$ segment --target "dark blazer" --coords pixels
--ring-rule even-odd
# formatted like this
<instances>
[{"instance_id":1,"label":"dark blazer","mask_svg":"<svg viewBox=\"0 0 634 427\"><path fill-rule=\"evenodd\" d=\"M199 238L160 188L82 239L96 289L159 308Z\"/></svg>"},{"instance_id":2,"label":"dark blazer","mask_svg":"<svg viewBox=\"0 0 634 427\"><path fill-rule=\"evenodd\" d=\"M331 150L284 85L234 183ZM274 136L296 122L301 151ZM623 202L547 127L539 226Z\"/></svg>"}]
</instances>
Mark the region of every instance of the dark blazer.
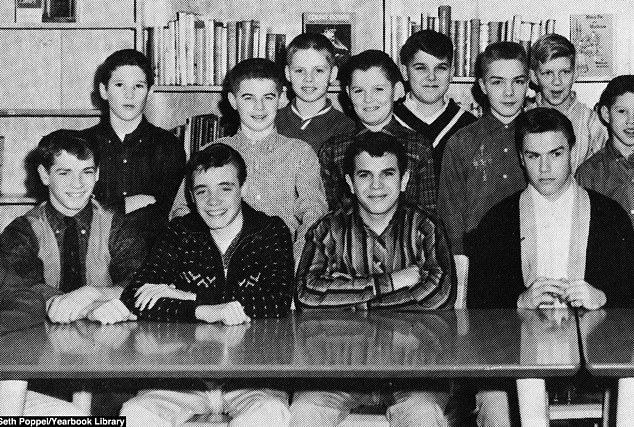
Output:
<instances>
[{"instance_id":1,"label":"dark blazer","mask_svg":"<svg viewBox=\"0 0 634 427\"><path fill-rule=\"evenodd\" d=\"M516 308L519 295L526 290L523 279L521 261L519 209L520 191L493 207L484 217L477 228L465 237L465 249L470 260L470 264L467 297L467 308ZM627 214L617 202L591 190L587 190L589 194L591 209L586 261L585 278L586 282L603 291L608 299L605 307L633 307L634 267L634 230Z\"/></svg>"}]
</instances>

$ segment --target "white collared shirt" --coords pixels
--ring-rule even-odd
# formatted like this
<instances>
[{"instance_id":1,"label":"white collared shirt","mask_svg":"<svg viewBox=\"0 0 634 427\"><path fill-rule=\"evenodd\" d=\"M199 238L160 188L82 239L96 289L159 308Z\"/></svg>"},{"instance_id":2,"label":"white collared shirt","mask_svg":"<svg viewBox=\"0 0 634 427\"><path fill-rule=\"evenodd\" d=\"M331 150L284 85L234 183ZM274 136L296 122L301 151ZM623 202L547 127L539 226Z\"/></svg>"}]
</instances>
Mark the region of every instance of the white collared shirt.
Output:
<instances>
[{"instance_id":1,"label":"white collared shirt","mask_svg":"<svg viewBox=\"0 0 634 427\"><path fill-rule=\"evenodd\" d=\"M529 184L529 189L535 209L537 262L537 276L555 279L568 278L568 269L573 208L575 192L575 186L570 182L567 189L554 201L550 201L540 194L533 186Z\"/></svg>"}]
</instances>

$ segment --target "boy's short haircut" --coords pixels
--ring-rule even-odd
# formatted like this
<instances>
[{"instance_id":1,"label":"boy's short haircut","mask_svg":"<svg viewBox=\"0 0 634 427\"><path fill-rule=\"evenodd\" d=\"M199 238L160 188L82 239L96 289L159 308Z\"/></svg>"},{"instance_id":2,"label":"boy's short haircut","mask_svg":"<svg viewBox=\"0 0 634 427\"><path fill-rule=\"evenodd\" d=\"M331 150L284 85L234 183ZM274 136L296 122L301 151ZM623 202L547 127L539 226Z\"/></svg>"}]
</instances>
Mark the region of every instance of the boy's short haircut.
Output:
<instances>
[{"instance_id":1,"label":"boy's short haircut","mask_svg":"<svg viewBox=\"0 0 634 427\"><path fill-rule=\"evenodd\" d=\"M402 76L398 67L387 53L379 50L370 49L353 56L347 62L341 80L344 87L349 88L353 72L357 70L366 71L373 67L377 67L382 70L387 79L394 85L402 81Z\"/></svg>"},{"instance_id":2,"label":"boy's short haircut","mask_svg":"<svg viewBox=\"0 0 634 427\"><path fill-rule=\"evenodd\" d=\"M382 132L371 132L367 131L355 136L352 142L348 147L345 153L343 161L343 168L344 174L353 178L355 171L355 160L357 156L363 152L367 152L371 157L381 157L387 153L395 154L399 170L399 174L401 178L407 169L407 154L402 144L392 135Z\"/></svg>"},{"instance_id":3,"label":"boy's short haircut","mask_svg":"<svg viewBox=\"0 0 634 427\"><path fill-rule=\"evenodd\" d=\"M204 172L212 168L219 168L229 164L233 165L237 171L237 175L240 186L242 186L246 180L247 172L245 161L238 151L227 145L222 143L214 143L205 149L193 155L186 165L185 176L185 194L190 196L193 190L194 174Z\"/></svg>"},{"instance_id":4,"label":"boy's short haircut","mask_svg":"<svg viewBox=\"0 0 634 427\"><path fill-rule=\"evenodd\" d=\"M232 68L227 74L224 82L225 90L234 94L238 93L242 81L252 79L265 79L273 81L279 93L283 90L285 79L279 67L273 62L267 59L259 58L252 58L241 61Z\"/></svg>"},{"instance_id":5,"label":"boy's short haircut","mask_svg":"<svg viewBox=\"0 0 634 427\"><path fill-rule=\"evenodd\" d=\"M570 59L572 67L575 66L576 51L574 45L565 37L558 34L552 33L541 36L531 47L530 68L536 71L538 66L551 60L563 57Z\"/></svg>"},{"instance_id":6,"label":"boy's short haircut","mask_svg":"<svg viewBox=\"0 0 634 427\"><path fill-rule=\"evenodd\" d=\"M523 47L519 44L514 42L496 42L488 45L483 52L479 53L476 59L474 73L475 79L472 88L472 94L477 103L485 110L488 110L490 107L487 96L482 91L478 82L480 79L484 79L490 64L497 60L518 60L524 65L524 71L528 76L528 61L527 54Z\"/></svg>"},{"instance_id":7,"label":"boy's short haircut","mask_svg":"<svg viewBox=\"0 0 634 427\"><path fill-rule=\"evenodd\" d=\"M516 118L515 133L515 142L518 153L522 153L525 135L531 134L550 132L561 132L566 138L568 142L569 148L573 147L576 141L573 125L569 119L562 113L555 109L542 107L538 107L522 113Z\"/></svg>"},{"instance_id":8,"label":"boy's short haircut","mask_svg":"<svg viewBox=\"0 0 634 427\"><path fill-rule=\"evenodd\" d=\"M611 79L601 94L598 102L595 107L601 121L608 129L611 132L609 124L604 120L603 116L600 112L601 108L605 106L609 110L616 101L616 98L626 93L634 93L634 75L621 75Z\"/></svg>"},{"instance_id":9,"label":"boy's short haircut","mask_svg":"<svg viewBox=\"0 0 634 427\"><path fill-rule=\"evenodd\" d=\"M37 148L38 159L37 164L42 165L48 172L55 161L55 157L60 155L63 150L81 160L86 160L92 158L96 167L99 165L99 151L96 145L87 139L81 131L73 130L61 129L44 136L40 141Z\"/></svg>"},{"instance_id":10,"label":"boy's short haircut","mask_svg":"<svg viewBox=\"0 0 634 427\"><path fill-rule=\"evenodd\" d=\"M407 39L400 52L400 61L402 65L407 65L411 62L418 51L421 51L441 60L445 60L451 65L453 60L454 48L452 41L449 37L441 33L432 30L426 29L414 33Z\"/></svg>"},{"instance_id":11,"label":"boy's short haircut","mask_svg":"<svg viewBox=\"0 0 634 427\"><path fill-rule=\"evenodd\" d=\"M312 49L322 53L331 67L335 65L335 52L334 47L329 39L325 36L323 34L307 32L308 33L303 33L294 38L287 47L286 54L286 61L287 65L291 64L293 56L297 51Z\"/></svg>"},{"instance_id":12,"label":"boy's short haircut","mask_svg":"<svg viewBox=\"0 0 634 427\"><path fill-rule=\"evenodd\" d=\"M102 84L107 87L107 85L114 71L119 67L127 65L133 66L137 66L144 72L148 88L154 84L154 75L150 61L144 54L134 49L124 49L112 53L98 68L96 72L96 82Z\"/></svg>"}]
</instances>

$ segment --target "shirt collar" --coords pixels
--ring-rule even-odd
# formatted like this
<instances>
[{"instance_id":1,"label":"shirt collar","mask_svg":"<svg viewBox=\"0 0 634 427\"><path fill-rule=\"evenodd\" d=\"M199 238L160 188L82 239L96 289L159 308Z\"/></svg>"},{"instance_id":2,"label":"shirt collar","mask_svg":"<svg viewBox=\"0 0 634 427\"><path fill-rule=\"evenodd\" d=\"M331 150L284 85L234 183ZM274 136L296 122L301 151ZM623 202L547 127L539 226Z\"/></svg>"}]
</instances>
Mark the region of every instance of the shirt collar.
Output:
<instances>
[{"instance_id":1,"label":"shirt collar","mask_svg":"<svg viewBox=\"0 0 634 427\"><path fill-rule=\"evenodd\" d=\"M444 106L436 112L430 116L425 116L417 111L417 104L412 95L411 92L408 92L403 103L406 108L419 119L425 123L429 125L439 118L446 110L449 104L448 102L445 102Z\"/></svg>"},{"instance_id":2,"label":"shirt collar","mask_svg":"<svg viewBox=\"0 0 634 427\"><path fill-rule=\"evenodd\" d=\"M144 115L136 129L130 133L125 136L124 141L121 141L112 127L108 119L102 119L99 125L103 134L109 139L111 140L123 142L128 141L140 141L143 135L148 133L149 123Z\"/></svg>"},{"instance_id":3,"label":"shirt collar","mask_svg":"<svg viewBox=\"0 0 634 427\"><path fill-rule=\"evenodd\" d=\"M45 208L46 215L50 225L53 230L59 230L65 228L65 215L64 215L52 206L51 202L47 202ZM92 219L93 212L92 205L92 201L91 201L79 212L73 216L77 222L77 226L82 229L89 229Z\"/></svg>"},{"instance_id":4,"label":"shirt collar","mask_svg":"<svg viewBox=\"0 0 634 427\"><path fill-rule=\"evenodd\" d=\"M566 111L566 113L568 113L573 109L576 104L577 100L576 92L575 91L571 91L570 98L571 96L571 101L569 106ZM544 106L548 107L545 103L545 102L541 93L537 93L535 97L535 102L537 106L544 107Z\"/></svg>"},{"instance_id":5,"label":"shirt collar","mask_svg":"<svg viewBox=\"0 0 634 427\"><path fill-rule=\"evenodd\" d=\"M393 215L388 224L383 232L379 235L373 231L370 227L366 225L361 216L359 212L358 204L355 200L351 207L348 208L348 212L352 217L354 223L358 227L364 229L373 236L377 237L381 237L391 232L392 228L396 227L397 218L399 218L403 208L402 197L399 197L399 201L397 203L397 207Z\"/></svg>"},{"instance_id":6,"label":"shirt collar","mask_svg":"<svg viewBox=\"0 0 634 427\"><path fill-rule=\"evenodd\" d=\"M278 144L278 134L276 129L274 128L272 132L263 139L258 141L250 140L246 135L240 128L236 134L236 137L241 145L248 146L254 146L258 148L265 148L269 151L273 151L273 150Z\"/></svg>"},{"instance_id":7,"label":"shirt collar","mask_svg":"<svg viewBox=\"0 0 634 427\"><path fill-rule=\"evenodd\" d=\"M576 194L576 187L574 179L570 179L569 185L560 196L560 197L553 201L549 200L540 193L537 190L531 183L528 187L534 202L537 211L543 213L555 211L557 212L572 206L572 202L575 194Z\"/></svg>"},{"instance_id":8,"label":"shirt collar","mask_svg":"<svg viewBox=\"0 0 634 427\"><path fill-rule=\"evenodd\" d=\"M304 121L309 120L313 118L327 113L333 108L330 99L326 98L326 105L320 111L316 113L311 116L303 117L297 108L295 104L295 100L290 101L290 106L291 110L300 120Z\"/></svg>"}]
</instances>

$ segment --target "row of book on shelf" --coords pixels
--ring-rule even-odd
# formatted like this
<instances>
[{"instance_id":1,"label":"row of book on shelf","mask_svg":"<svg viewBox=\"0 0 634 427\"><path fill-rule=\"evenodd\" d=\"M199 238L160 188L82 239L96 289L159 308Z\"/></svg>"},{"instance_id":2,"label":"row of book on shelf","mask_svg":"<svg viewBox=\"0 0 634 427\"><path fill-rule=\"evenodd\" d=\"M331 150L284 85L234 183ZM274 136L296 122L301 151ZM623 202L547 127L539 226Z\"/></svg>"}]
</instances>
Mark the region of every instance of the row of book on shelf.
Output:
<instances>
[{"instance_id":1,"label":"row of book on shelf","mask_svg":"<svg viewBox=\"0 0 634 427\"><path fill-rule=\"evenodd\" d=\"M204 17L193 13L181 11L176 13L176 19L169 21L167 25L147 28L146 33L147 38L146 52L152 63L157 84L162 85L221 85L228 70L237 63L247 58L262 57L275 61L282 59L286 44L286 35L273 33L270 29L263 35L259 20L228 21L224 22L208 17Z\"/></svg>"},{"instance_id":2,"label":"row of book on shelf","mask_svg":"<svg viewBox=\"0 0 634 427\"><path fill-rule=\"evenodd\" d=\"M556 19L548 19L537 22L522 20L522 16L517 14L505 21L492 21L486 22L476 18L465 20L452 20L451 13L451 6L444 5L439 7L437 16L427 13L421 13L419 22L407 15L389 15L389 27L385 34L385 42L386 50L397 63L399 62L399 52L405 41L411 34L423 29L429 29L437 31L450 37L454 45L454 76L459 77L468 77L474 75L475 61L478 54L483 51L488 44L500 41L511 41L519 43L529 52L531 44L542 35L555 32Z\"/></svg>"},{"instance_id":3,"label":"row of book on shelf","mask_svg":"<svg viewBox=\"0 0 634 427\"><path fill-rule=\"evenodd\" d=\"M172 131L185 149L186 158L188 159L195 153L204 149L214 141L219 138L225 136L225 131L221 124L220 119L217 115L211 113L207 114L202 114L187 118L185 123L174 128Z\"/></svg>"}]
</instances>

